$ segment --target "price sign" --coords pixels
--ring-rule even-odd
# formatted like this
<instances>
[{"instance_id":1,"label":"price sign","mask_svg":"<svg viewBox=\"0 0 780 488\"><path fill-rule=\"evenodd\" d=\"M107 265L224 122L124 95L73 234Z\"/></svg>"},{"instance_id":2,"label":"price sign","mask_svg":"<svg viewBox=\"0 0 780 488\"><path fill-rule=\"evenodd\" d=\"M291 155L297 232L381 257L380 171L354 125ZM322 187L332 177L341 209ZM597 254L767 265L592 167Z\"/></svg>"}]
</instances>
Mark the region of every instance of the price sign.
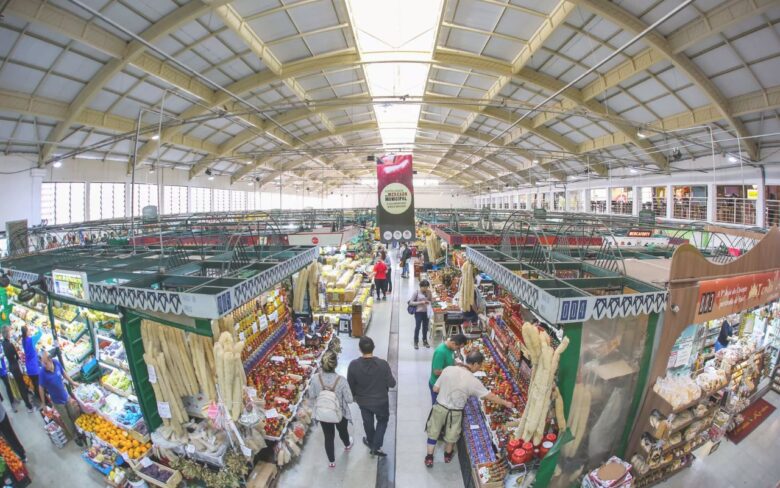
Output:
<instances>
[{"instance_id":1,"label":"price sign","mask_svg":"<svg viewBox=\"0 0 780 488\"><path fill-rule=\"evenodd\" d=\"M298 364L301 366L311 366L312 364L312 360L306 360L298 359Z\"/></svg>"},{"instance_id":2,"label":"price sign","mask_svg":"<svg viewBox=\"0 0 780 488\"><path fill-rule=\"evenodd\" d=\"M240 332L242 333L239 333L239 340L243 342L244 340L245 342L245 336L244 332Z\"/></svg>"},{"instance_id":3,"label":"price sign","mask_svg":"<svg viewBox=\"0 0 780 488\"><path fill-rule=\"evenodd\" d=\"M255 401L257 398L257 391L256 389L251 387L246 387L247 395L250 399L250 400Z\"/></svg>"},{"instance_id":4,"label":"price sign","mask_svg":"<svg viewBox=\"0 0 780 488\"><path fill-rule=\"evenodd\" d=\"M147 364L148 378L150 383L157 383L157 379L156 372L155 368L151 365Z\"/></svg>"},{"instance_id":5,"label":"price sign","mask_svg":"<svg viewBox=\"0 0 780 488\"><path fill-rule=\"evenodd\" d=\"M275 322L277 321L278 317L278 312L275 310L270 316L270 321Z\"/></svg>"},{"instance_id":6,"label":"price sign","mask_svg":"<svg viewBox=\"0 0 780 488\"><path fill-rule=\"evenodd\" d=\"M217 404L215 403L211 403L208 407L207 411L207 415L210 419L214 420L218 417L219 413L219 408Z\"/></svg>"},{"instance_id":7,"label":"price sign","mask_svg":"<svg viewBox=\"0 0 780 488\"><path fill-rule=\"evenodd\" d=\"M145 468L150 466L152 463L152 461L147 457L145 457L140 460L140 465Z\"/></svg>"},{"instance_id":8,"label":"price sign","mask_svg":"<svg viewBox=\"0 0 780 488\"><path fill-rule=\"evenodd\" d=\"M252 325L252 329L253 333L257 333L258 331L258 326L257 322L254 322Z\"/></svg>"},{"instance_id":9,"label":"price sign","mask_svg":"<svg viewBox=\"0 0 780 488\"><path fill-rule=\"evenodd\" d=\"M270 360L274 362L276 362L280 363L285 361L285 358L282 356L271 356Z\"/></svg>"},{"instance_id":10,"label":"price sign","mask_svg":"<svg viewBox=\"0 0 780 488\"><path fill-rule=\"evenodd\" d=\"M240 445L240 447L242 454L248 458L250 458L252 457L252 453L251 449L250 449L244 445Z\"/></svg>"},{"instance_id":11,"label":"price sign","mask_svg":"<svg viewBox=\"0 0 780 488\"><path fill-rule=\"evenodd\" d=\"M482 377L486 377L487 376L485 372L483 371L478 371L472 374L478 378Z\"/></svg>"},{"instance_id":12,"label":"price sign","mask_svg":"<svg viewBox=\"0 0 780 488\"><path fill-rule=\"evenodd\" d=\"M267 419L275 418L279 416L278 412L274 407L273 409L267 410L265 411L265 415Z\"/></svg>"},{"instance_id":13,"label":"price sign","mask_svg":"<svg viewBox=\"0 0 780 488\"><path fill-rule=\"evenodd\" d=\"M187 453L191 455L195 453L195 446L191 444L187 444L185 448L185 450Z\"/></svg>"},{"instance_id":14,"label":"price sign","mask_svg":"<svg viewBox=\"0 0 780 488\"><path fill-rule=\"evenodd\" d=\"M480 428L480 426L478 425L471 424L470 427L471 430L479 430Z\"/></svg>"},{"instance_id":15,"label":"price sign","mask_svg":"<svg viewBox=\"0 0 780 488\"><path fill-rule=\"evenodd\" d=\"M157 405L158 412L161 418L168 418L168 419L172 418L172 416L170 406L168 402L159 402L158 400Z\"/></svg>"},{"instance_id":16,"label":"price sign","mask_svg":"<svg viewBox=\"0 0 780 488\"><path fill-rule=\"evenodd\" d=\"M261 330L265 330L268 326L268 319L265 315L261 315L259 318L260 331Z\"/></svg>"}]
</instances>

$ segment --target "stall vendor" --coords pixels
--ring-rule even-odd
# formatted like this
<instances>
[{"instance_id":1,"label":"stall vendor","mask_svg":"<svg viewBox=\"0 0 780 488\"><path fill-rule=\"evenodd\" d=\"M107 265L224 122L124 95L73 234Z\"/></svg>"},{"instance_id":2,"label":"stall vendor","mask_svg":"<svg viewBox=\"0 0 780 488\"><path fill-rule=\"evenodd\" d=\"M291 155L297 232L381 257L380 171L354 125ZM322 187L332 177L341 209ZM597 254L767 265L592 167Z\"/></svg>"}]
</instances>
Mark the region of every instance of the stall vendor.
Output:
<instances>
[{"instance_id":1,"label":"stall vendor","mask_svg":"<svg viewBox=\"0 0 780 488\"><path fill-rule=\"evenodd\" d=\"M514 407L511 403L488 391L474 373L481 370L484 360L484 355L476 350L467 355L465 364L460 364L445 368L433 387L433 391L438 393L437 401L430 411L426 425L427 439L427 454L425 458L425 464L428 468L433 466L433 455L438 438L443 430L445 445L444 460L446 464L452 461L454 454L453 449L461 434L463 411L468 400L472 396L510 408Z\"/></svg>"},{"instance_id":2,"label":"stall vendor","mask_svg":"<svg viewBox=\"0 0 780 488\"><path fill-rule=\"evenodd\" d=\"M715 344L715 350L716 352L728 346L729 339L734 335L732 327L728 320L729 319L724 319L721 325L720 334L719 332L718 338Z\"/></svg>"}]
</instances>

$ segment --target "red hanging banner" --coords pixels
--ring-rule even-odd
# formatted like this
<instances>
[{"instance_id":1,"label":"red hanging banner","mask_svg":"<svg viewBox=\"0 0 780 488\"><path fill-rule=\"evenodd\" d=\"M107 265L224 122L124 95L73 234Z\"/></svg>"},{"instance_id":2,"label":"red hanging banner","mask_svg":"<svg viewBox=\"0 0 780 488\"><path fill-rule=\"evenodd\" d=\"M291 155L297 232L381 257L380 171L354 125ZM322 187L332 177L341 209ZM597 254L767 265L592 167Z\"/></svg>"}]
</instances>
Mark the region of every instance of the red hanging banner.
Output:
<instances>
[{"instance_id":1,"label":"red hanging banner","mask_svg":"<svg viewBox=\"0 0 780 488\"><path fill-rule=\"evenodd\" d=\"M380 237L383 242L400 241L408 241L415 238L414 203L413 180L413 168L412 155L397 155L393 156L382 156L377 159L378 204L377 209L377 222L380 229Z\"/></svg>"}]
</instances>

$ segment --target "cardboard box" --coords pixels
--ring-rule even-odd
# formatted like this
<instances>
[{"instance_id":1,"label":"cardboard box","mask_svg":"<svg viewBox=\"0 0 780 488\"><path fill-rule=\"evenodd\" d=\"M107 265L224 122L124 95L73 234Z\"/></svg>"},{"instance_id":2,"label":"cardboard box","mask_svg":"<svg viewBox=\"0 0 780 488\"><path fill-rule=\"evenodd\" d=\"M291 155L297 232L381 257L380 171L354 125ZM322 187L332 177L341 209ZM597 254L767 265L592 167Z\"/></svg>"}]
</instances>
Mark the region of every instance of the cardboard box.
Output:
<instances>
[{"instance_id":1,"label":"cardboard box","mask_svg":"<svg viewBox=\"0 0 780 488\"><path fill-rule=\"evenodd\" d=\"M265 488L269 487L276 476L278 472L276 465L264 462L259 462L249 476L247 483L247 488Z\"/></svg>"}]
</instances>

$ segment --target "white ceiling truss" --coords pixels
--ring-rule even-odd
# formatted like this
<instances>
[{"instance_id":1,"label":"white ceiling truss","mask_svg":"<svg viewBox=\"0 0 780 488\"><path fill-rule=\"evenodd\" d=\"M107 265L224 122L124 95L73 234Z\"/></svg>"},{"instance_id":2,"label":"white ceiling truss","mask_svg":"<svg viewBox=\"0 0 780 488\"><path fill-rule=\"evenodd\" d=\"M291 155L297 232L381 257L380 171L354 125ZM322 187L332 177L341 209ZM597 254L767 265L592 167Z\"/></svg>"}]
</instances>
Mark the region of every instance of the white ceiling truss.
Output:
<instances>
[{"instance_id":1,"label":"white ceiling truss","mask_svg":"<svg viewBox=\"0 0 780 488\"><path fill-rule=\"evenodd\" d=\"M443 0L430 60L388 55L381 63L421 63L429 67L423 96L372 97L366 72L378 60L361 56L347 0L89 0L97 16L77 4L84 0L8 0L0 22L0 152L36 154L42 165L79 152L97 159L133 162L187 167L191 178L207 171L230 175L233 183L253 178L265 184L287 174L331 185L374 172L365 156L384 151L376 108L410 104L420 109L414 142L395 149L413 151L419 172L468 188L489 185L532 185L540 181L565 181L572 175L608 176L613 169L627 166L668 173L672 157L704 157L713 151L732 153L746 162L777 163L780 140L780 3L776 0L696 0L584 78L562 89L674 8L669 1L617 2L606 0ZM159 138L155 137L161 106L164 111ZM560 90L558 95L533 112L528 111ZM132 141L141 120L137 154Z\"/></svg>"}]
</instances>

